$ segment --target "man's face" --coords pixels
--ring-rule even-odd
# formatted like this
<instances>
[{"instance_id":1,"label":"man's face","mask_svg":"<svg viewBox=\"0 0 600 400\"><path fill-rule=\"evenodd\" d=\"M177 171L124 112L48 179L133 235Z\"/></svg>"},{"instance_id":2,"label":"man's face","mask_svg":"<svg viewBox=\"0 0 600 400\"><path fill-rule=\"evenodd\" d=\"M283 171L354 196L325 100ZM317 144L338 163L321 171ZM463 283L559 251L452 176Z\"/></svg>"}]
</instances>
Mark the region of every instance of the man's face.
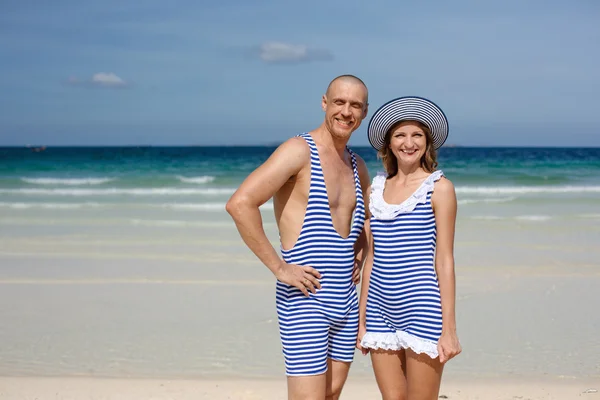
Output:
<instances>
[{"instance_id":1,"label":"man's face","mask_svg":"<svg viewBox=\"0 0 600 400\"><path fill-rule=\"evenodd\" d=\"M325 115L325 125L333 137L341 139L348 140L353 132L359 127L362 121L367 116L367 100L368 96L367 89L361 83L345 80L339 80L332 83L327 93L323 96L322 105Z\"/></svg>"}]
</instances>

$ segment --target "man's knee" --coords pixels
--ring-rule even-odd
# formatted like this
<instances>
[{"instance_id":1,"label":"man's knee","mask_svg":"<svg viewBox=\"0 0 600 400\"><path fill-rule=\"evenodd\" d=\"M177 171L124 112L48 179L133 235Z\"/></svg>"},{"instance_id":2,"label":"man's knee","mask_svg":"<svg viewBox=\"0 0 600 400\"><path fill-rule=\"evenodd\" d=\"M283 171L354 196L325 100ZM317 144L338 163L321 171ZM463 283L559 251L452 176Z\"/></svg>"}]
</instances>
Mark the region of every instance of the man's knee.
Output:
<instances>
[{"instance_id":1,"label":"man's knee","mask_svg":"<svg viewBox=\"0 0 600 400\"><path fill-rule=\"evenodd\" d=\"M327 386L326 393L326 400L337 400L340 396L343 388L347 379L348 374L351 363L345 362L335 361L328 358Z\"/></svg>"},{"instance_id":2,"label":"man's knee","mask_svg":"<svg viewBox=\"0 0 600 400\"><path fill-rule=\"evenodd\" d=\"M341 394L341 389L340 391L334 394L328 394L325 399L328 400L337 400L339 399Z\"/></svg>"},{"instance_id":3,"label":"man's knee","mask_svg":"<svg viewBox=\"0 0 600 400\"><path fill-rule=\"evenodd\" d=\"M343 388L344 382L342 382L335 385L334 384L330 385L328 385L326 395L326 400L338 400L340 397Z\"/></svg>"}]
</instances>

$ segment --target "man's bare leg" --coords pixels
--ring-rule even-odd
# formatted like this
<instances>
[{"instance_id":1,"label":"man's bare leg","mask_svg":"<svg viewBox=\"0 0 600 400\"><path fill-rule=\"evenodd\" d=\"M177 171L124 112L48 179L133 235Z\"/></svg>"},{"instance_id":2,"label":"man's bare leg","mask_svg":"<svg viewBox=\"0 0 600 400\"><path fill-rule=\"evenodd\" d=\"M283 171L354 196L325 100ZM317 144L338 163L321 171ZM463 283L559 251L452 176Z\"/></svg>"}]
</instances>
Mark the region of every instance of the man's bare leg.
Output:
<instances>
[{"instance_id":1,"label":"man's bare leg","mask_svg":"<svg viewBox=\"0 0 600 400\"><path fill-rule=\"evenodd\" d=\"M302 376L288 376L287 380L288 392L288 400L324 400L326 391L326 372L318 375Z\"/></svg>"},{"instance_id":2,"label":"man's bare leg","mask_svg":"<svg viewBox=\"0 0 600 400\"><path fill-rule=\"evenodd\" d=\"M328 358L328 370L326 374L327 387L325 400L338 400L340 396L348 375L351 363L347 362L343 362L334 360Z\"/></svg>"},{"instance_id":3,"label":"man's bare leg","mask_svg":"<svg viewBox=\"0 0 600 400\"><path fill-rule=\"evenodd\" d=\"M328 359L328 369L326 373L312 376L291 376L287 378L288 390L288 400L338 400L348 375L351 363L337 361Z\"/></svg>"}]
</instances>

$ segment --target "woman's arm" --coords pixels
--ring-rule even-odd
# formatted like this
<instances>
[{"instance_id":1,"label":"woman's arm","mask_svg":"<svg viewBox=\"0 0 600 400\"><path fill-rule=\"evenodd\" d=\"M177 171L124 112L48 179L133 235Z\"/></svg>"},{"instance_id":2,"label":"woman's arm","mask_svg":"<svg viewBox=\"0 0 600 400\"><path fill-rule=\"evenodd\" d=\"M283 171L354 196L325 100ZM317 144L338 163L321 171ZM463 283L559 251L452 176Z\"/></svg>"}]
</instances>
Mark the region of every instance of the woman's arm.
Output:
<instances>
[{"instance_id":1,"label":"woman's arm","mask_svg":"<svg viewBox=\"0 0 600 400\"><path fill-rule=\"evenodd\" d=\"M454 247L455 226L457 211L457 201L453 184L447 178L442 178L435 185L435 189L432 198L432 204L435 216L437 234L435 266L439 284L442 310L442 333L438 345L440 360L443 363L460 353L461 349L456 332L455 303L456 294L454 255L453 251Z\"/></svg>"},{"instance_id":2,"label":"woman's arm","mask_svg":"<svg viewBox=\"0 0 600 400\"><path fill-rule=\"evenodd\" d=\"M368 350L363 348L360 344L364 335L366 332L366 306L370 281L370 277L372 269L374 252L373 237L370 228L370 220L367 220L364 227L367 240L367 244L366 259L363 266L362 277L362 282L360 290L359 307L359 331L357 339L357 348L362 351L363 354L367 354Z\"/></svg>"}]
</instances>

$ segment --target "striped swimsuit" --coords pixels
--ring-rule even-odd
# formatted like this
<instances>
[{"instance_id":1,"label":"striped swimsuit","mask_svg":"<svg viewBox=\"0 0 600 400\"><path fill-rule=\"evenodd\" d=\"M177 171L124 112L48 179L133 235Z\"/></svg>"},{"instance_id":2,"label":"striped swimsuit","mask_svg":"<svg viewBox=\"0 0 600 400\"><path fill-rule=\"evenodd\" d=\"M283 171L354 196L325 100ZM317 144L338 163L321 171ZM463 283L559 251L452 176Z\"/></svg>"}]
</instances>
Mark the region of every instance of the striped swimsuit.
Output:
<instances>
[{"instance_id":1,"label":"striped swimsuit","mask_svg":"<svg viewBox=\"0 0 600 400\"><path fill-rule=\"evenodd\" d=\"M311 178L307 206L301 231L295 245L289 250L281 249L283 260L288 263L316 268L322 275L320 288L316 294L310 293L307 298L298 288L277 281L276 300L279 324L287 376L317 375L327 371L327 358L352 363L358 328L358 301L355 284L351 281L355 257L354 252L354 245L363 228L365 216L364 204L355 155L348 149L352 162L355 186L356 204L349 237L344 238L339 235L333 225L327 193L317 148L310 134L303 134L311 152Z\"/></svg>"},{"instance_id":2,"label":"striped swimsuit","mask_svg":"<svg viewBox=\"0 0 600 400\"><path fill-rule=\"evenodd\" d=\"M443 176L442 171L434 171L406 201L398 205L386 204L383 198L386 176L380 175L373 179L370 201L371 220L370 224L374 243L374 257L368 293L366 312L366 332L361 343L365 347L375 349L398 350L410 348L417 353L425 353L434 358L438 357L437 345L442 329L441 299L434 264L436 241L436 225L431 200L435 182Z\"/></svg>"}]
</instances>

